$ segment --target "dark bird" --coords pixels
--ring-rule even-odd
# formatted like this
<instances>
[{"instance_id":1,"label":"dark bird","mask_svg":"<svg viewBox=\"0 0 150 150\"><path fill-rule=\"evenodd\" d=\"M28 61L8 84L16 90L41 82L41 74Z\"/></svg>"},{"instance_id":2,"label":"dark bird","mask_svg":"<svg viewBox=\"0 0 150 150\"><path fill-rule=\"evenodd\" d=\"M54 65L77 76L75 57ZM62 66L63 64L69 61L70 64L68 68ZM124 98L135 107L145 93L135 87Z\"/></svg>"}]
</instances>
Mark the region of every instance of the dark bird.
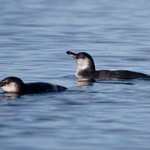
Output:
<instances>
[{"instance_id":1,"label":"dark bird","mask_svg":"<svg viewBox=\"0 0 150 150\"><path fill-rule=\"evenodd\" d=\"M150 75L145 74L143 73L131 71L125 70L113 70L115 71L107 70L100 70L96 71L94 61L92 57L87 53L83 52L76 54L70 51L65 52L76 60L77 64L77 68L75 76L79 79L85 79L89 80L94 79L104 80L115 79L121 79L125 80L129 79L144 78L150 78Z\"/></svg>"},{"instance_id":2,"label":"dark bird","mask_svg":"<svg viewBox=\"0 0 150 150\"><path fill-rule=\"evenodd\" d=\"M8 77L4 79L0 82L0 88L5 92L10 93L27 94L42 93L46 92L50 92L63 91L67 89L68 88L58 85L56 85L48 83L41 82L29 83L25 83L20 79L17 77Z\"/></svg>"}]
</instances>

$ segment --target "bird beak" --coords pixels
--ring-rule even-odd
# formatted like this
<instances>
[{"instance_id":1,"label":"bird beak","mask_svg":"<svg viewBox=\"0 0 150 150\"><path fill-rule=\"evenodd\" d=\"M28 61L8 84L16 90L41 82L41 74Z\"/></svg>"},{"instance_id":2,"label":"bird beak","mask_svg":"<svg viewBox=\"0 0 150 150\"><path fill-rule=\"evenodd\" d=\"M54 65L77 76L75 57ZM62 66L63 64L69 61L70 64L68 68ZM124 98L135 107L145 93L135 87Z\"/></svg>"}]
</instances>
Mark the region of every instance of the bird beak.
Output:
<instances>
[{"instance_id":1,"label":"bird beak","mask_svg":"<svg viewBox=\"0 0 150 150\"><path fill-rule=\"evenodd\" d=\"M0 89L3 85L4 87L4 84L1 80L0 85Z\"/></svg>"},{"instance_id":2,"label":"bird beak","mask_svg":"<svg viewBox=\"0 0 150 150\"><path fill-rule=\"evenodd\" d=\"M66 53L76 59L77 59L77 57L78 55L70 51L67 51Z\"/></svg>"}]
</instances>

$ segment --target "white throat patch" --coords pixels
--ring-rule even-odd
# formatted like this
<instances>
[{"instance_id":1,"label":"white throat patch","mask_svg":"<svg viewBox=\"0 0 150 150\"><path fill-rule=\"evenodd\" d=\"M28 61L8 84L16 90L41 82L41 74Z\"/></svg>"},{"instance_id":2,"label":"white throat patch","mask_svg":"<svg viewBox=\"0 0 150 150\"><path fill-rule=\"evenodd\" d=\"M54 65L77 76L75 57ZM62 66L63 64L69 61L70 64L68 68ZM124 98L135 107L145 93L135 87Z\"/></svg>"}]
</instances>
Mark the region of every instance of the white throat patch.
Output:
<instances>
[{"instance_id":1,"label":"white throat patch","mask_svg":"<svg viewBox=\"0 0 150 150\"><path fill-rule=\"evenodd\" d=\"M87 70L85 69L89 68L90 63L88 59L78 59L77 62L77 68L75 76L79 78L81 78L83 77L79 75L79 72L83 70Z\"/></svg>"},{"instance_id":2,"label":"white throat patch","mask_svg":"<svg viewBox=\"0 0 150 150\"><path fill-rule=\"evenodd\" d=\"M6 85L1 87L2 90L6 92L18 92L17 86L16 83L12 82L10 84L6 84Z\"/></svg>"},{"instance_id":3,"label":"white throat patch","mask_svg":"<svg viewBox=\"0 0 150 150\"><path fill-rule=\"evenodd\" d=\"M89 60L87 59L78 59L77 62L77 66L78 64L77 69L83 70L89 67Z\"/></svg>"}]
</instances>

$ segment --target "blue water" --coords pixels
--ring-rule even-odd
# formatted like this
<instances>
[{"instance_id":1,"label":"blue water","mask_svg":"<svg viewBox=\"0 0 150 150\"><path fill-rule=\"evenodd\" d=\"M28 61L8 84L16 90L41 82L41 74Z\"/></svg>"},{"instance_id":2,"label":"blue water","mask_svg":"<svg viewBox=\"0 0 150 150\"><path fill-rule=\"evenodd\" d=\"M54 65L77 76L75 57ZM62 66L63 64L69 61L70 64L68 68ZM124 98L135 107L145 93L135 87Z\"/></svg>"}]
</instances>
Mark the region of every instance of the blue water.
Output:
<instances>
[{"instance_id":1,"label":"blue water","mask_svg":"<svg viewBox=\"0 0 150 150\"><path fill-rule=\"evenodd\" d=\"M66 54L67 50L78 52L84 51L89 53L93 56L97 69L126 69L150 74L150 8L150 0L128 0L124 1L118 0L96 0L92 1L88 0L29 0L21 1L15 0L11 1L7 0L0 0L0 79L10 76L18 76L26 82L33 82L40 81L63 85L67 87L67 91L59 93L51 93L32 95L24 95L18 98L11 95L5 95L0 90L0 149L3 150L89 150L125 150L129 149L136 150L150 150L150 81L146 80L140 80L104 82L96 82L90 85L79 83L75 77L76 64L74 60Z\"/></svg>"}]
</instances>

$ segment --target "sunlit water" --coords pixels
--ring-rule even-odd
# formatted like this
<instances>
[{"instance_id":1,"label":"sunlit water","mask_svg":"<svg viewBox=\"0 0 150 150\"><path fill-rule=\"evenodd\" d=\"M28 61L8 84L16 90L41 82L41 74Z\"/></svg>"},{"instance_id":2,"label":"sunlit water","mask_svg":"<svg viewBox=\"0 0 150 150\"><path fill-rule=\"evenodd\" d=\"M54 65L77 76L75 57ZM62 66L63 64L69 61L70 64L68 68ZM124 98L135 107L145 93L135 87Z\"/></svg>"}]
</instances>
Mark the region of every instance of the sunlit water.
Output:
<instances>
[{"instance_id":1,"label":"sunlit water","mask_svg":"<svg viewBox=\"0 0 150 150\"><path fill-rule=\"evenodd\" d=\"M150 22L149 18L150 14L150 1L146 0L128 0L124 1L114 0L96 0L92 1L88 0L78 0L74 1L68 0L33 0L17 1L1 0L0 5L0 79L10 76L16 76L21 78L26 82L43 81L66 86L69 90L59 93L51 93L32 95L24 95L18 98L11 95L5 95L0 90L0 149L5 150L68 150L97 150L101 149L118 150L122 149L149 150L150 146L150 81L146 80L116 81L97 82L87 85L77 81L74 76L76 68L76 62L64 52L68 50L75 52L85 51L91 54L94 58L97 69L126 69L150 74Z\"/></svg>"}]
</instances>

